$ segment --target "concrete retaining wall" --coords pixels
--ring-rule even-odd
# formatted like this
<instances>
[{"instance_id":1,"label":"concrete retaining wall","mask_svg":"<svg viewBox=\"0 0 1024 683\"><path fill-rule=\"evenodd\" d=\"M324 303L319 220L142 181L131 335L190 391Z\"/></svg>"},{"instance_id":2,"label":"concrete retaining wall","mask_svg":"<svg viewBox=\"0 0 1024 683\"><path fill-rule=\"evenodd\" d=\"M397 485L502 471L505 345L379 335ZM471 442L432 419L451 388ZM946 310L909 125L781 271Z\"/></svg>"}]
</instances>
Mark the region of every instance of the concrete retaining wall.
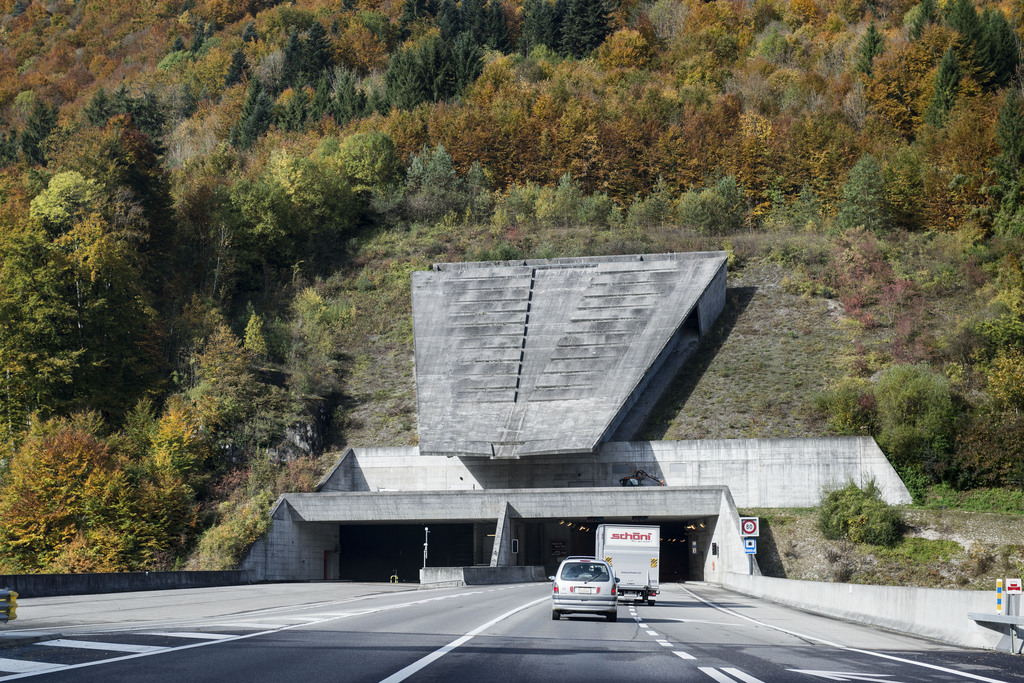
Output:
<instances>
[{"instance_id":1,"label":"concrete retaining wall","mask_svg":"<svg viewBox=\"0 0 1024 683\"><path fill-rule=\"evenodd\" d=\"M993 592L847 584L803 581L725 573L719 578L724 588L811 612L920 636L960 646L995 650L1002 637L999 632L981 626L967 617L969 612L994 613L995 601Z\"/></svg>"},{"instance_id":2,"label":"concrete retaining wall","mask_svg":"<svg viewBox=\"0 0 1024 683\"><path fill-rule=\"evenodd\" d=\"M493 567L428 567L420 570L420 588L432 588L471 585L480 585L537 582L542 582L547 580L542 566L515 566Z\"/></svg>"},{"instance_id":3,"label":"concrete retaining wall","mask_svg":"<svg viewBox=\"0 0 1024 683\"><path fill-rule=\"evenodd\" d=\"M142 572L120 573L66 574L0 575L0 588L7 588L18 592L20 598L109 593L171 589L211 587L254 583L253 573L245 571L180 571L176 572Z\"/></svg>"}]
</instances>

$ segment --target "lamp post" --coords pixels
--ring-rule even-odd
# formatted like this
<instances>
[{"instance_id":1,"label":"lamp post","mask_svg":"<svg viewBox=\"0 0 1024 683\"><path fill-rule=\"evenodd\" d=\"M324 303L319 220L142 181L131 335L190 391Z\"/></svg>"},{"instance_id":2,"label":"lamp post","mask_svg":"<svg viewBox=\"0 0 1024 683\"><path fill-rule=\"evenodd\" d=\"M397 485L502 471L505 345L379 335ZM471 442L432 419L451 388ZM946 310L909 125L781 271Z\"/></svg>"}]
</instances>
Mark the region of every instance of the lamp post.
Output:
<instances>
[{"instance_id":1,"label":"lamp post","mask_svg":"<svg viewBox=\"0 0 1024 683\"><path fill-rule=\"evenodd\" d=\"M423 546L423 568L426 568L427 564L428 553L429 539L429 527L425 527L425 540Z\"/></svg>"}]
</instances>

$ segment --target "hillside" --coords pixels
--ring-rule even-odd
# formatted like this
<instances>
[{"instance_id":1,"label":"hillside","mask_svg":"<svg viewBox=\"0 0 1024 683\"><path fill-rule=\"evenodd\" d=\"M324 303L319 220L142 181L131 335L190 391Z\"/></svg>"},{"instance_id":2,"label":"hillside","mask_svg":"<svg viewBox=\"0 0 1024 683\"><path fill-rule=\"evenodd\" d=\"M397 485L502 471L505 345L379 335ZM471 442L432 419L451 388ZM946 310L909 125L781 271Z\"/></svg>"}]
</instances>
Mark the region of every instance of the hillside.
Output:
<instances>
[{"instance_id":1,"label":"hillside","mask_svg":"<svg viewBox=\"0 0 1024 683\"><path fill-rule=\"evenodd\" d=\"M670 439L865 433L874 436L922 505L930 502L1024 513L1024 271L1024 106L1021 95L1021 3L962 0L864 3L851 0L628 0L607 4L576 0L349 0L140 2L0 0L0 571L79 571L231 566L267 523L266 511L278 492L310 489L336 450L348 445L404 445L417 440L408 274L433 262L722 249L731 253L728 305L714 332L644 427L645 437Z\"/></svg>"}]
</instances>

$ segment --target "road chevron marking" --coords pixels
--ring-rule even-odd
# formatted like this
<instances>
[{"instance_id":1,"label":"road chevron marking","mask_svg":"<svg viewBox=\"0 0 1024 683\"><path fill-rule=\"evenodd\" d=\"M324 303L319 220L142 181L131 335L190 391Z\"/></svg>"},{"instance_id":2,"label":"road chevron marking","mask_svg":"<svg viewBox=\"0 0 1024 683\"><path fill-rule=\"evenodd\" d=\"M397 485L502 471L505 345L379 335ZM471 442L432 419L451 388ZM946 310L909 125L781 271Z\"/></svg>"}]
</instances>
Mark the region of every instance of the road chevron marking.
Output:
<instances>
[{"instance_id":1,"label":"road chevron marking","mask_svg":"<svg viewBox=\"0 0 1024 683\"><path fill-rule=\"evenodd\" d=\"M381 683L399 683L427 666L451 651L464 644L483 631L511 616L525 609L549 600L549 595L519 606L480 626L430 654L416 661L381 681Z\"/></svg>"},{"instance_id":2,"label":"road chevron marking","mask_svg":"<svg viewBox=\"0 0 1024 683\"><path fill-rule=\"evenodd\" d=\"M987 683L1005 683L999 680L924 662L921 662L873 651L854 648L813 636L807 635L757 620L711 602L684 587L683 590L705 604L712 608L740 619L800 638L814 641L843 650L935 670L962 677Z\"/></svg>"},{"instance_id":3,"label":"road chevron marking","mask_svg":"<svg viewBox=\"0 0 1024 683\"><path fill-rule=\"evenodd\" d=\"M166 650L166 647L146 645L116 643L93 641L87 641L68 639L57 639L55 640L47 641L36 643L37 646L55 647L62 648L137 653L153 653Z\"/></svg>"}]
</instances>

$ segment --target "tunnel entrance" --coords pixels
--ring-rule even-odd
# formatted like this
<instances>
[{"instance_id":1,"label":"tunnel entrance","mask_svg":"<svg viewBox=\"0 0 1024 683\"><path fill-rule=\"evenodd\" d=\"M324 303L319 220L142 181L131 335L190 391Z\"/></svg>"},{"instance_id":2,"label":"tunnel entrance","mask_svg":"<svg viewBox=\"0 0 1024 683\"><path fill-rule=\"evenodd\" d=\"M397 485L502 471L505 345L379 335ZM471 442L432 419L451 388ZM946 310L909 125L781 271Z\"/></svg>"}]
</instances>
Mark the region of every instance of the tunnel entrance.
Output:
<instances>
[{"instance_id":1,"label":"tunnel entrance","mask_svg":"<svg viewBox=\"0 0 1024 683\"><path fill-rule=\"evenodd\" d=\"M691 556L690 543L691 539L688 535L687 526L691 523L684 521L669 521L661 523L660 581L664 583L684 581L691 578L689 573Z\"/></svg>"},{"instance_id":2,"label":"tunnel entrance","mask_svg":"<svg viewBox=\"0 0 1024 683\"><path fill-rule=\"evenodd\" d=\"M341 525L339 529L339 579L368 582L387 582L392 575L397 576L399 582L419 582L419 569L423 566L423 550L425 527L429 527L429 554L426 566L469 566L473 564L473 527L472 523L458 524Z\"/></svg>"}]
</instances>

